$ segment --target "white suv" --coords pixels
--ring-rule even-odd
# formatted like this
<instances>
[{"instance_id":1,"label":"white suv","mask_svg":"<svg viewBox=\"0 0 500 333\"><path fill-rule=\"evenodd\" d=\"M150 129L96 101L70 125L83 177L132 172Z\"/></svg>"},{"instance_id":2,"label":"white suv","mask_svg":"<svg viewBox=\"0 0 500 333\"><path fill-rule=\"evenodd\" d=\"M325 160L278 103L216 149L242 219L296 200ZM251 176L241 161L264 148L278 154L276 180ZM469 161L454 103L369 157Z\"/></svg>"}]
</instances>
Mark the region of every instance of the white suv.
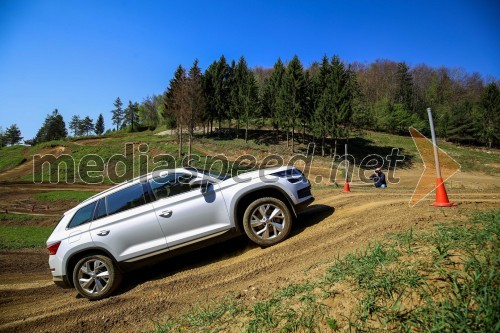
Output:
<instances>
[{"instance_id":1,"label":"white suv","mask_svg":"<svg viewBox=\"0 0 500 333\"><path fill-rule=\"evenodd\" d=\"M300 171L292 167L286 166L276 169L267 169L250 172L231 178L217 176L191 168L182 168L158 171L129 181L97 194L65 213L48 240L47 247L50 253L49 264L55 284L64 287L75 287L80 294L92 300L101 299L111 294L120 283L123 272L173 255L203 247L244 233L259 246L269 246L284 240L290 232L293 220L301 210L313 201L310 184Z\"/></svg>"}]
</instances>

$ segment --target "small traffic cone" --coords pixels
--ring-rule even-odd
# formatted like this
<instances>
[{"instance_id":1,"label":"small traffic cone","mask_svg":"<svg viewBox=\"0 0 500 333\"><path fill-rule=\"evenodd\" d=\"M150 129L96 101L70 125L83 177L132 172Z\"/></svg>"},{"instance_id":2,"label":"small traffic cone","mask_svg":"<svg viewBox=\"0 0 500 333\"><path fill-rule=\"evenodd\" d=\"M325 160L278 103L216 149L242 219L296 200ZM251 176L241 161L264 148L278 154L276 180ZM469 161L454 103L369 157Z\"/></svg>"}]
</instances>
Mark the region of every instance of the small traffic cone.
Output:
<instances>
[{"instance_id":1,"label":"small traffic cone","mask_svg":"<svg viewBox=\"0 0 500 333\"><path fill-rule=\"evenodd\" d=\"M351 192L348 180L346 177L343 189L341 192L343 193L347 193Z\"/></svg>"},{"instance_id":2,"label":"small traffic cone","mask_svg":"<svg viewBox=\"0 0 500 333\"><path fill-rule=\"evenodd\" d=\"M432 205L432 206L441 207L449 207L456 206L456 204L452 203L450 203L447 194L444 184L443 179L441 178L437 178L436 197L435 201Z\"/></svg>"}]
</instances>

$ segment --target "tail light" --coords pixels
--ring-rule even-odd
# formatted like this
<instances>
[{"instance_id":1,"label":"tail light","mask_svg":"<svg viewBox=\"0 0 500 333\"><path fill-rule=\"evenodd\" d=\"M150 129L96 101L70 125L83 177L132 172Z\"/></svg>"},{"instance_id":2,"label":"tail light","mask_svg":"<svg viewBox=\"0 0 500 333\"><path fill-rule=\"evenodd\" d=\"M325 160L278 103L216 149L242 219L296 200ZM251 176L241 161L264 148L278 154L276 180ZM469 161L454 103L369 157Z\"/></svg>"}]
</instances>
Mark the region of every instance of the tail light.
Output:
<instances>
[{"instance_id":1,"label":"tail light","mask_svg":"<svg viewBox=\"0 0 500 333\"><path fill-rule=\"evenodd\" d=\"M58 242L52 244L47 247L48 252L49 250L50 255L54 255L56 254L61 242L62 241L58 241Z\"/></svg>"}]
</instances>

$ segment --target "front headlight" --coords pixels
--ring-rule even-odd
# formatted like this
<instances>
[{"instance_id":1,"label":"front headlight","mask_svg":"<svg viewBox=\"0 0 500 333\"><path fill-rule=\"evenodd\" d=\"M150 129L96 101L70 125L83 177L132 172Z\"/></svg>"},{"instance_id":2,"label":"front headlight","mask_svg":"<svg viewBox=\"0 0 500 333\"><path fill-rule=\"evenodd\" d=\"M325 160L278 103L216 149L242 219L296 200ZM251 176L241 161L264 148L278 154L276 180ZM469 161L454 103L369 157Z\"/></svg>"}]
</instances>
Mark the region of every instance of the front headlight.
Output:
<instances>
[{"instance_id":1,"label":"front headlight","mask_svg":"<svg viewBox=\"0 0 500 333\"><path fill-rule=\"evenodd\" d=\"M275 176L282 178L286 178L288 182L293 183L303 182L307 182L307 180L304 176L301 171L295 168L285 170L271 174Z\"/></svg>"}]
</instances>

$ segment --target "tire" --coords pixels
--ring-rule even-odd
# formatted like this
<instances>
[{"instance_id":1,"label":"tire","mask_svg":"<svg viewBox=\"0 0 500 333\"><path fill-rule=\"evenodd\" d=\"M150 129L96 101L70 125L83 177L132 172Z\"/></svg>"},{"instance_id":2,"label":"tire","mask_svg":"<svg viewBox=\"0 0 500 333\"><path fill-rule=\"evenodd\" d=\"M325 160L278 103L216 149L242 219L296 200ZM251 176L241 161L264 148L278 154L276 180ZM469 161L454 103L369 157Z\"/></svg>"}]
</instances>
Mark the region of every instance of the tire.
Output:
<instances>
[{"instance_id":1,"label":"tire","mask_svg":"<svg viewBox=\"0 0 500 333\"><path fill-rule=\"evenodd\" d=\"M287 205L282 201L273 197L266 197L255 200L249 205L245 211L243 219L243 226L246 234L251 241L263 247L272 246L284 240L290 232L292 227L292 215Z\"/></svg>"},{"instance_id":2,"label":"tire","mask_svg":"<svg viewBox=\"0 0 500 333\"><path fill-rule=\"evenodd\" d=\"M121 273L117 268L111 259L103 255L89 255L78 261L73 270L73 282L75 287L79 294L91 300L99 300L108 297L118 286L121 282L122 277Z\"/></svg>"}]
</instances>

